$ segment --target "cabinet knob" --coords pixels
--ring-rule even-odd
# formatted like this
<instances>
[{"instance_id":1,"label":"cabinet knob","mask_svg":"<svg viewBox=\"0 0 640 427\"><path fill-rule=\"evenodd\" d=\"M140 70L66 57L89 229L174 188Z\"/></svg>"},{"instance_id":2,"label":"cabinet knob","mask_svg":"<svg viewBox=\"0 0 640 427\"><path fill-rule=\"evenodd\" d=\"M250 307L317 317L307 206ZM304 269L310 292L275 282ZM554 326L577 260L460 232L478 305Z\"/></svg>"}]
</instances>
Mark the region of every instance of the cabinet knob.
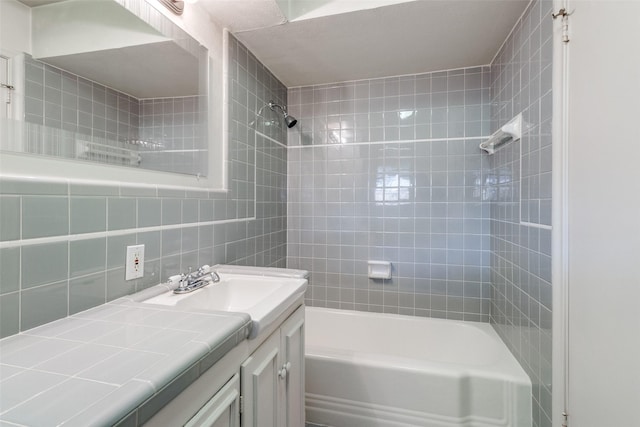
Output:
<instances>
[{"instance_id":1,"label":"cabinet knob","mask_svg":"<svg viewBox=\"0 0 640 427\"><path fill-rule=\"evenodd\" d=\"M288 372L289 371L291 367L291 363L289 362L288 362L284 364L282 368L278 373L279 377L284 380L285 379L286 379Z\"/></svg>"}]
</instances>

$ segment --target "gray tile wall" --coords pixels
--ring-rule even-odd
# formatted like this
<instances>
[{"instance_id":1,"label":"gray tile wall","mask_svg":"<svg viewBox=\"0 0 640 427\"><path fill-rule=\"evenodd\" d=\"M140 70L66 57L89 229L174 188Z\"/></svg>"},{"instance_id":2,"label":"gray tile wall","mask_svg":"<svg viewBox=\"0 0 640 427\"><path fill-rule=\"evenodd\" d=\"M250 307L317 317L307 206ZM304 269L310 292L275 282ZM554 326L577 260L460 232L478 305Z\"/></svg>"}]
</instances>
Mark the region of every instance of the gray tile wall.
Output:
<instances>
[{"instance_id":1,"label":"gray tile wall","mask_svg":"<svg viewBox=\"0 0 640 427\"><path fill-rule=\"evenodd\" d=\"M234 37L230 36L229 46L232 65L229 70L230 87L229 126L230 132L229 161L233 163L230 172L229 183L235 203L230 207L234 210L229 214L241 217L252 216L261 209L265 209L264 198L285 202L286 194L276 194L270 193L266 196L257 191L268 184L255 173L262 173L273 168L278 169L278 185L286 186L281 177L286 175L286 128L282 120L266 121L262 119L271 111L267 108L259 118L256 113L271 100L282 105L286 104L286 87L239 42ZM266 164L272 155L285 160ZM285 211L279 213L286 219L286 209L281 206ZM262 148L255 151L256 145Z\"/></svg>"},{"instance_id":2,"label":"gray tile wall","mask_svg":"<svg viewBox=\"0 0 640 427\"><path fill-rule=\"evenodd\" d=\"M367 142L411 141L435 138L455 138L481 136L489 133L490 121L489 89L490 85L489 67L470 68L414 75L294 88L289 90L288 100L291 114L300 119L298 126L289 132L289 146Z\"/></svg>"},{"instance_id":3,"label":"gray tile wall","mask_svg":"<svg viewBox=\"0 0 640 427\"><path fill-rule=\"evenodd\" d=\"M224 263L284 267L286 262L286 150L284 130L272 136L283 138L275 142L271 139L259 138L257 143L246 119L258 101L248 96L234 98L235 113L230 116L230 189L227 193L133 187L114 185L89 185L81 183L45 182L31 179L19 180L0 176L0 337L4 337L106 302L166 280L169 275L204 264ZM260 93L260 100L273 97L281 102L286 90L243 46L234 41L231 47L230 63L231 71L230 91L250 85L252 93ZM124 281L124 264L126 245L145 244L145 277L134 281Z\"/></svg>"},{"instance_id":4,"label":"gray tile wall","mask_svg":"<svg viewBox=\"0 0 640 427\"><path fill-rule=\"evenodd\" d=\"M141 153L141 168L180 173L207 175L206 147L200 147L207 129L203 124L207 106L197 96L154 99L139 99L76 75L54 67L27 56L25 60L25 120L34 126L29 127L27 150L33 153L73 158L79 155L75 148L76 139L82 139L96 143ZM106 163L131 165L130 161L104 156L92 156L84 159Z\"/></svg>"},{"instance_id":5,"label":"gray tile wall","mask_svg":"<svg viewBox=\"0 0 640 427\"><path fill-rule=\"evenodd\" d=\"M25 118L27 122L98 138L104 138L116 141L136 140L139 136L140 116L140 102L135 98L73 74L48 65L27 56L25 60L25 81L26 85Z\"/></svg>"},{"instance_id":6,"label":"gray tile wall","mask_svg":"<svg viewBox=\"0 0 640 427\"><path fill-rule=\"evenodd\" d=\"M490 157L491 227L491 322L530 377L533 384L533 418L535 427L551 427L551 341L552 294L551 283L551 193L552 35L552 2L535 0L530 5L491 66L492 116L493 129L522 111L526 131L521 141L509 144Z\"/></svg>"},{"instance_id":7,"label":"gray tile wall","mask_svg":"<svg viewBox=\"0 0 640 427\"><path fill-rule=\"evenodd\" d=\"M481 321L488 321L490 305L489 264L489 205L484 188L488 159L481 154L478 144L489 129L489 67L480 67L425 74L289 89L289 111L299 119L299 125L289 132L288 267L310 270L311 278L306 300L309 305ZM370 280L367 276L367 260L385 260L393 263L392 280Z\"/></svg>"},{"instance_id":8,"label":"gray tile wall","mask_svg":"<svg viewBox=\"0 0 640 427\"><path fill-rule=\"evenodd\" d=\"M149 169L180 173L188 171L206 176L208 171L207 156L207 148L200 146L207 129L203 125L206 121L206 102L195 96L184 97L149 99L143 99L139 101L140 109L140 126L138 131L139 139L131 141L142 154L143 167ZM172 150L168 154L165 150Z\"/></svg>"}]
</instances>

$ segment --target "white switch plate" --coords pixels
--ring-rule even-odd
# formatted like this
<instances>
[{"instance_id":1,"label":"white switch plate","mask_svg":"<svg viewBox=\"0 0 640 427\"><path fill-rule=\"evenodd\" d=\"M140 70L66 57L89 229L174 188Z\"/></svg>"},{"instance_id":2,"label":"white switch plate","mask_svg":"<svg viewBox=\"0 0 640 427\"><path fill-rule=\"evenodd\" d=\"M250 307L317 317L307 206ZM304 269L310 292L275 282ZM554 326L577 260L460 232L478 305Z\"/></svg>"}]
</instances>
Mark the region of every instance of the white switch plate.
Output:
<instances>
[{"instance_id":1,"label":"white switch plate","mask_svg":"<svg viewBox=\"0 0 640 427\"><path fill-rule=\"evenodd\" d=\"M131 280L143 277L144 273L144 245L137 245L133 246L128 246L127 249L126 255L125 276L125 280Z\"/></svg>"}]
</instances>

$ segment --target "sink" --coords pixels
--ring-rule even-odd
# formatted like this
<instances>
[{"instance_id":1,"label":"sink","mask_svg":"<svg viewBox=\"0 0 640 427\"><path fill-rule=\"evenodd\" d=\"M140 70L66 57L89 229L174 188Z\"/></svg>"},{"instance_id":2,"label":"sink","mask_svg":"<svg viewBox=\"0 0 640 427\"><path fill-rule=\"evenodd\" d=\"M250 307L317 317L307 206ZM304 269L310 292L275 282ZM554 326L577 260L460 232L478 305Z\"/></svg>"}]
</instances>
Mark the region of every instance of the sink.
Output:
<instances>
[{"instance_id":1,"label":"sink","mask_svg":"<svg viewBox=\"0 0 640 427\"><path fill-rule=\"evenodd\" d=\"M202 288L187 294L174 294L172 290L142 301L143 303L177 307L183 309L191 309L247 313L251 317L252 327L249 339L253 338L266 328L291 306L295 301L303 297L307 284L307 280L302 278L258 276L259 275L219 273L220 281L216 283L212 283Z\"/></svg>"}]
</instances>

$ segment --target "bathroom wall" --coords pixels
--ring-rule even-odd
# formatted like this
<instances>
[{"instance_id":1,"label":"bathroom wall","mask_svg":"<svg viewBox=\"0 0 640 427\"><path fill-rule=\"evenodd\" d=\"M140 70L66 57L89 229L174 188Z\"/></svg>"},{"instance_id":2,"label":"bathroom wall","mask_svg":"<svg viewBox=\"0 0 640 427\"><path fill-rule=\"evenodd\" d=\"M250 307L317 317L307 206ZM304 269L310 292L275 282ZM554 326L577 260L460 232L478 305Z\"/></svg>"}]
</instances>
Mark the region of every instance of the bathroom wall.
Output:
<instances>
[{"instance_id":1,"label":"bathroom wall","mask_svg":"<svg viewBox=\"0 0 640 427\"><path fill-rule=\"evenodd\" d=\"M533 418L535 427L551 427L551 323L552 319L551 258L551 193L552 39L552 2L536 0L531 3L491 65L492 130L522 111L525 125L523 138L518 142L508 144L490 157L491 229L491 322L530 377L533 384Z\"/></svg>"},{"instance_id":2,"label":"bathroom wall","mask_svg":"<svg viewBox=\"0 0 640 427\"><path fill-rule=\"evenodd\" d=\"M490 102L489 96L490 80L489 66L432 73L293 88L288 91L289 110L299 121L299 125L289 131L289 174L287 263L289 267L310 270L311 277L305 301L308 305L480 321L488 321L490 308L489 205L485 188L489 159L477 148L482 136L489 134ZM392 280L370 280L367 275L367 260L388 260L393 264Z\"/></svg>"},{"instance_id":3,"label":"bathroom wall","mask_svg":"<svg viewBox=\"0 0 640 427\"><path fill-rule=\"evenodd\" d=\"M163 281L169 276L203 264L228 263L284 267L286 253L286 148L285 143L283 129L267 138L256 138L247 121L249 111L255 111L255 106L273 99L283 104L287 89L232 37L229 54L229 92L233 94L233 111L229 118L230 141L228 162L229 192L189 191L174 189L103 183L58 181L0 176L0 337L7 336L103 303ZM125 247L133 244L145 244L145 277L134 281L124 281Z\"/></svg>"}]
</instances>

